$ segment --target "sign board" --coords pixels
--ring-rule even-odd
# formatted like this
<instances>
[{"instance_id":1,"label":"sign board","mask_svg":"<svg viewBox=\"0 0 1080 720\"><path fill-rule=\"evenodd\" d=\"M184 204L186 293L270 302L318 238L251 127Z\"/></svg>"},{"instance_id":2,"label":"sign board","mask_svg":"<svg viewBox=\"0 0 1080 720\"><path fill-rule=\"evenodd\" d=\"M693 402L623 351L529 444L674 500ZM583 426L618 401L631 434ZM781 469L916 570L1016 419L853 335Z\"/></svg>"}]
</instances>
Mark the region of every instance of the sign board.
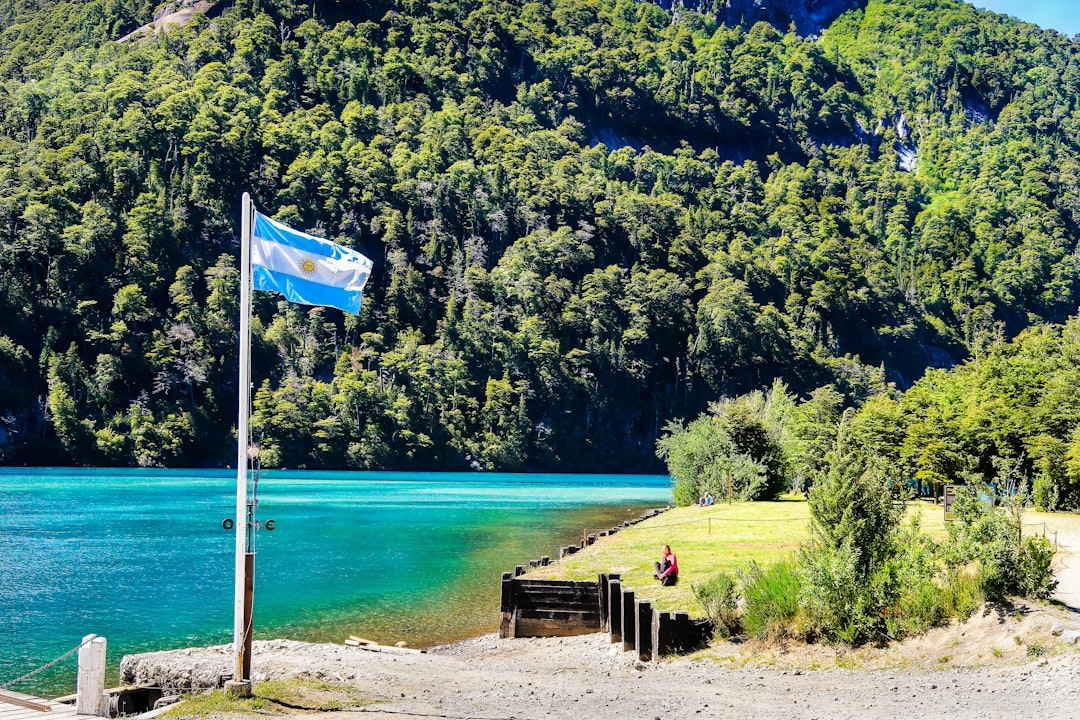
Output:
<instances>
[{"instance_id":1,"label":"sign board","mask_svg":"<svg viewBox=\"0 0 1080 720\"><path fill-rule=\"evenodd\" d=\"M957 488L960 486L954 485L944 485L944 513L945 521L951 521L956 519L956 513L953 511L952 506L956 498Z\"/></svg>"}]
</instances>

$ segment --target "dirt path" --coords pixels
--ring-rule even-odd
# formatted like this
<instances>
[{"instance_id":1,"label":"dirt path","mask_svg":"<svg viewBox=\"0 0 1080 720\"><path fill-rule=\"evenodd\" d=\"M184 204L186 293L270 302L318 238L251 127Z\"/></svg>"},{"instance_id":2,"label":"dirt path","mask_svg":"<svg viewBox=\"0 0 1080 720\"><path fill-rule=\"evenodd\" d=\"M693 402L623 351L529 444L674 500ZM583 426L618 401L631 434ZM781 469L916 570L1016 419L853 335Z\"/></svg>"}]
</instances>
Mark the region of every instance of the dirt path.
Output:
<instances>
[{"instance_id":1,"label":"dirt path","mask_svg":"<svg viewBox=\"0 0 1080 720\"><path fill-rule=\"evenodd\" d=\"M1058 552L1055 561L1055 569L1058 585L1054 597L1075 611L1080 613L1080 534L1059 531L1057 536L1058 546Z\"/></svg>"}]
</instances>

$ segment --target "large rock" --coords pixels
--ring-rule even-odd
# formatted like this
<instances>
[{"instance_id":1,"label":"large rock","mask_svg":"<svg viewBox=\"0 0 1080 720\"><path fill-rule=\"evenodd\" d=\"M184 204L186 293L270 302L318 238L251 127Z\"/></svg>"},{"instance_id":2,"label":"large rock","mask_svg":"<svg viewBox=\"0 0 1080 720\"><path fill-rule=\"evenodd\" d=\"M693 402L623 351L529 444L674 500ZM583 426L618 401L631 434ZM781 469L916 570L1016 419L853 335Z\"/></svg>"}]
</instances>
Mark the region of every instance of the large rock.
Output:
<instances>
[{"instance_id":1,"label":"large rock","mask_svg":"<svg viewBox=\"0 0 1080 720\"><path fill-rule=\"evenodd\" d=\"M156 652L123 656L120 666L120 680L122 684L148 684L183 692L211 689L222 687L225 680L231 679L233 666L232 645L216 646L217 647Z\"/></svg>"},{"instance_id":2,"label":"large rock","mask_svg":"<svg viewBox=\"0 0 1080 720\"><path fill-rule=\"evenodd\" d=\"M769 22L782 31L787 31L793 22L798 34L806 36L819 33L841 14L849 10L865 6L867 0L654 0L667 9L683 7L705 14L715 14L717 18L729 26L740 25L747 28L759 21Z\"/></svg>"}]
</instances>

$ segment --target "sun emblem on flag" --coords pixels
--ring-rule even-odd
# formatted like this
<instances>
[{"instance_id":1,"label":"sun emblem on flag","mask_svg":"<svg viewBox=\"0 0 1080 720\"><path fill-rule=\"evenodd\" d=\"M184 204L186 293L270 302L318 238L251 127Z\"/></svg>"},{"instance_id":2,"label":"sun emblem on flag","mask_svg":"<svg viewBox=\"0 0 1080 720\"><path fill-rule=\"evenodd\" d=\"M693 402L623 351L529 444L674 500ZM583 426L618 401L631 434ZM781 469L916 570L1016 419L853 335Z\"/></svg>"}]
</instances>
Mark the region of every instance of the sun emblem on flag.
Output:
<instances>
[{"instance_id":1,"label":"sun emblem on flag","mask_svg":"<svg viewBox=\"0 0 1080 720\"><path fill-rule=\"evenodd\" d=\"M319 274L319 268L317 263L312 257L304 257L299 260L298 264L298 268L301 274L306 277L313 277Z\"/></svg>"}]
</instances>

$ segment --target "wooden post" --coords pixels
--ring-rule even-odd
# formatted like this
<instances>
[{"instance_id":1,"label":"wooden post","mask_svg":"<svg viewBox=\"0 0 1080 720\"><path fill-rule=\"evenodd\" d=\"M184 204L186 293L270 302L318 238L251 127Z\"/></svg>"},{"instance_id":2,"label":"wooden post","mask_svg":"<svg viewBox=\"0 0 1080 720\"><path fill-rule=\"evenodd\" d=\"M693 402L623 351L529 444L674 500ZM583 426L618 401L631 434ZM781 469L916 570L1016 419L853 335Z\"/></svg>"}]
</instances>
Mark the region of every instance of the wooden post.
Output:
<instances>
[{"instance_id":1,"label":"wooden post","mask_svg":"<svg viewBox=\"0 0 1080 720\"><path fill-rule=\"evenodd\" d=\"M635 591L623 589L622 594L622 633L623 647L624 651L631 651L635 649L636 632Z\"/></svg>"},{"instance_id":2,"label":"wooden post","mask_svg":"<svg viewBox=\"0 0 1080 720\"><path fill-rule=\"evenodd\" d=\"M609 591L608 595L609 603L609 610L608 614L610 630L610 643L617 643L622 641L622 601L621 580L616 578L609 579Z\"/></svg>"},{"instance_id":3,"label":"wooden post","mask_svg":"<svg viewBox=\"0 0 1080 720\"><path fill-rule=\"evenodd\" d=\"M526 571L524 565L516 565L514 573L515 577L525 574Z\"/></svg>"},{"instance_id":4,"label":"wooden post","mask_svg":"<svg viewBox=\"0 0 1080 720\"><path fill-rule=\"evenodd\" d=\"M646 600L635 600L636 626L635 643L639 661L647 662L652 659L652 611L651 602Z\"/></svg>"},{"instance_id":5,"label":"wooden post","mask_svg":"<svg viewBox=\"0 0 1080 720\"><path fill-rule=\"evenodd\" d=\"M90 715L104 717L107 711L107 698L104 694L107 638L90 635L83 638L83 644L78 653L76 708L76 715Z\"/></svg>"},{"instance_id":6,"label":"wooden post","mask_svg":"<svg viewBox=\"0 0 1080 720\"><path fill-rule=\"evenodd\" d=\"M651 635L653 655L653 661L658 660L661 654L668 649L667 647L668 643L665 636L671 616L669 612L662 612L654 609L651 624Z\"/></svg>"},{"instance_id":7,"label":"wooden post","mask_svg":"<svg viewBox=\"0 0 1080 720\"><path fill-rule=\"evenodd\" d=\"M511 627L511 622L514 609L513 596L513 573L509 572L502 573L501 587L500 610L501 614L499 636L501 638L507 638L512 636Z\"/></svg>"},{"instance_id":8,"label":"wooden post","mask_svg":"<svg viewBox=\"0 0 1080 720\"><path fill-rule=\"evenodd\" d=\"M251 679L252 648L253 634L253 607L254 575L255 553L245 553L245 581L244 614L245 625L243 663L243 676L246 681Z\"/></svg>"},{"instance_id":9,"label":"wooden post","mask_svg":"<svg viewBox=\"0 0 1080 720\"><path fill-rule=\"evenodd\" d=\"M608 594L609 589L608 585L609 581L609 577L608 573L600 573L598 578L599 586L599 604L600 626L601 632L609 632L608 609L609 605Z\"/></svg>"}]
</instances>

